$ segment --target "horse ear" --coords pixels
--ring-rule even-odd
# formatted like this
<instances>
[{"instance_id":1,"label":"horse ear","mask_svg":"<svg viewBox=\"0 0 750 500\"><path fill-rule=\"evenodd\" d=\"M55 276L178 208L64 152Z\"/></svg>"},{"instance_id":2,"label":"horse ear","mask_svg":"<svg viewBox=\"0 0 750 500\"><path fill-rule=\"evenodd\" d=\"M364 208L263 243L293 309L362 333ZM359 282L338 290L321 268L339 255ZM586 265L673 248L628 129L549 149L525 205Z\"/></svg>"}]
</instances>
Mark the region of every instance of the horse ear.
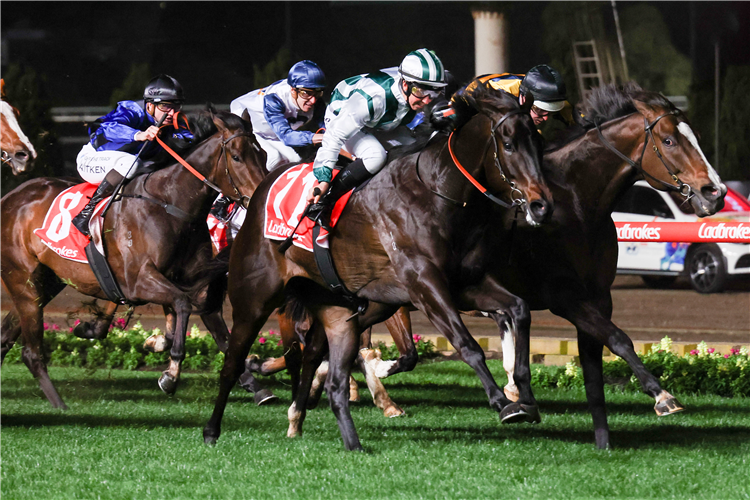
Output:
<instances>
[{"instance_id":1,"label":"horse ear","mask_svg":"<svg viewBox=\"0 0 750 500\"><path fill-rule=\"evenodd\" d=\"M0 95L4 100L6 96L4 88L4 79L0 79Z\"/></svg>"},{"instance_id":2,"label":"horse ear","mask_svg":"<svg viewBox=\"0 0 750 500\"><path fill-rule=\"evenodd\" d=\"M252 132L252 121L248 111L246 107L242 113L241 118L248 123L246 125L246 129L248 132Z\"/></svg>"}]
</instances>

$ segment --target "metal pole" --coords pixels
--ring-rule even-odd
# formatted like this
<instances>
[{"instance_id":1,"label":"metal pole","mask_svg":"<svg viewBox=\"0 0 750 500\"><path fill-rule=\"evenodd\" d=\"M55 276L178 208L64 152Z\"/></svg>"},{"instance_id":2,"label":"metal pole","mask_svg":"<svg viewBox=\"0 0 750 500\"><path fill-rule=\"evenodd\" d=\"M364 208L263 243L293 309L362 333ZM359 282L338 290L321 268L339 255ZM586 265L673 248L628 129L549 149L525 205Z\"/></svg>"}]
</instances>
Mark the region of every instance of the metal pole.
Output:
<instances>
[{"instance_id":1,"label":"metal pole","mask_svg":"<svg viewBox=\"0 0 750 500\"><path fill-rule=\"evenodd\" d=\"M625 81L629 80L629 74L626 59L626 55L622 35L620 27L619 18L615 0L611 0L612 7L615 21L618 40L623 67L624 73L624 77Z\"/></svg>"},{"instance_id":2,"label":"metal pole","mask_svg":"<svg viewBox=\"0 0 750 500\"><path fill-rule=\"evenodd\" d=\"M719 151L719 140L720 106L720 48L719 41L718 38L715 42L715 156L713 164L717 172L720 173L719 162L720 164L719 158L720 154Z\"/></svg>"}]
</instances>

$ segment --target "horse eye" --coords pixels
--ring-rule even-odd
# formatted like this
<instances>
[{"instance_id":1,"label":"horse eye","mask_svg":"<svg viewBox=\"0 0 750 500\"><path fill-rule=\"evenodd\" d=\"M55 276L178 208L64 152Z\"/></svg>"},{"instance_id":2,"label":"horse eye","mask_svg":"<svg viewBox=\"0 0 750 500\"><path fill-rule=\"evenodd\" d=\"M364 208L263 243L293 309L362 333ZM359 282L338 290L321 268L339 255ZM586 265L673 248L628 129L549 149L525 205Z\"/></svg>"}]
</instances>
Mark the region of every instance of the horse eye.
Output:
<instances>
[{"instance_id":1,"label":"horse eye","mask_svg":"<svg viewBox=\"0 0 750 500\"><path fill-rule=\"evenodd\" d=\"M504 142L503 145L504 149L508 152L512 152L513 148L512 149L512 144L508 142Z\"/></svg>"},{"instance_id":2,"label":"horse eye","mask_svg":"<svg viewBox=\"0 0 750 500\"><path fill-rule=\"evenodd\" d=\"M667 138L663 140L663 144L669 147L671 147L675 145L675 141L670 137Z\"/></svg>"},{"instance_id":3,"label":"horse eye","mask_svg":"<svg viewBox=\"0 0 750 500\"><path fill-rule=\"evenodd\" d=\"M232 155L232 159L237 162L241 161L240 160L240 157L237 155Z\"/></svg>"}]
</instances>

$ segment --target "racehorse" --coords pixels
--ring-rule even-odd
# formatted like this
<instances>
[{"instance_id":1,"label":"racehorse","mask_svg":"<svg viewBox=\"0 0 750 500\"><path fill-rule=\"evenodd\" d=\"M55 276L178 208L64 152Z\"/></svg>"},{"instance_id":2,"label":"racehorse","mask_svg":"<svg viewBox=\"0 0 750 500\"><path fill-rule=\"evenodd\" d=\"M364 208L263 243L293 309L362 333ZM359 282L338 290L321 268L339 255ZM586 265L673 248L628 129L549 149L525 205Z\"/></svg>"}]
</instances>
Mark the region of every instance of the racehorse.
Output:
<instances>
[{"instance_id":1,"label":"racehorse","mask_svg":"<svg viewBox=\"0 0 750 500\"><path fill-rule=\"evenodd\" d=\"M611 85L593 89L580 109L590 124L584 128L570 130L572 138L544 152L543 171L557 205L549 223L537 228L515 224L503 210L495 210L501 231L489 232L468 261L481 255L493 256L486 280L499 282L525 301L532 310L549 310L577 327L579 354L584 376L586 393L593 421L597 448L606 448L611 445L605 405L602 359L603 345L627 362L639 380L645 393L654 398L657 415L667 415L681 411L684 407L671 395L662 389L657 379L647 371L635 352L630 338L611 321L612 301L610 289L616 274L618 249L616 229L610 215L619 197L638 179L644 177L654 188L676 192L700 216L711 215L721 209L726 188L703 154L687 119L674 105L661 95L630 84L621 89ZM515 380L522 398L530 383L529 358L529 330L513 323L501 308L479 308L495 320L504 336L510 331L517 342L514 348L512 337L503 339L504 365L510 380ZM415 351L410 330L402 328L399 335L405 352ZM473 294L484 294L482 283L469 292Z\"/></svg>"},{"instance_id":2,"label":"racehorse","mask_svg":"<svg viewBox=\"0 0 750 500\"><path fill-rule=\"evenodd\" d=\"M26 171L33 160L36 158L37 154L33 146L18 124L19 111L7 101L4 89L4 80L0 79L1 110L0 117L0 125L1 135L0 146L2 157L2 164L11 167L13 174L18 175Z\"/></svg>"},{"instance_id":3,"label":"racehorse","mask_svg":"<svg viewBox=\"0 0 750 500\"><path fill-rule=\"evenodd\" d=\"M133 304L155 303L164 305L177 315L169 368L162 375L159 385L174 384L184 355L184 345L188 319L194 303L209 311L219 309L221 304L210 303L213 295L204 290L192 297L184 291L201 275L203 264L211 258L211 250L205 221L217 188L231 198L235 195L245 201L265 175L265 154L256 141L249 123L227 112L215 112L211 108L193 118L191 125L198 142L184 156L198 176L179 163L137 177L126 184L121 201L112 204L102 229L109 263L127 301ZM99 298L106 296L88 265L64 259L41 242L32 232L39 227L56 195L77 182L40 177L26 182L2 198L0 209L2 217L2 280L13 299L13 306L2 322L2 358L21 334L24 346L22 358L54 408L67 408L50 379L41 353L43 334L43 307L69 283L83 294Z\"/></svg>"},{"instance_id":4,"label":"racehorse","mask_svg":"<svg viewBox=\"0 0 750 500\"><path fill-rule=\"evenodd\" d=\"M351 199L328 244L342 282L359 298L370 302L362 315L357 306L319 285L324 284L311 253L293 246L283 255L278 250L278 243L260 236L264 223L264 204L271 185L284 171L274 170L261 184L250 201L248 216L233 245L229 263L228 294L233 307L234 325L220 379L220 390L212 416L203 431L205 443L214 444L220 435L220 425L230 392L245 367L244 358L268 316L290 296L301 295L325 329L330 357L326 388L347 450L362 449L347 404L349 371L357 354L358 336L365 328L392 315L401 304L413 304L425 313L439 331L446 336L482 379L492 407L505 414L509 421L525 419L529 414L517 405L513 406L497 387L485 365L483 352L461 321L451 289L462 280L459 263L468 241L475 241L496 222L486 217L489 199L478 192L483 182L497 191L494 199L515 199L529 222L536 225L546 220L554 207L539 169L541 140L528 113L511 95L478 91L473 103L479 112L449 138L441 137L421 151L394 160ZM289 411L289 437L300 434L309 389L301 386ZM308 346L304 353L315 361L317 350ZM303 379L312 368L315 362L304 365Z\"/></svg>"}]
</instances>

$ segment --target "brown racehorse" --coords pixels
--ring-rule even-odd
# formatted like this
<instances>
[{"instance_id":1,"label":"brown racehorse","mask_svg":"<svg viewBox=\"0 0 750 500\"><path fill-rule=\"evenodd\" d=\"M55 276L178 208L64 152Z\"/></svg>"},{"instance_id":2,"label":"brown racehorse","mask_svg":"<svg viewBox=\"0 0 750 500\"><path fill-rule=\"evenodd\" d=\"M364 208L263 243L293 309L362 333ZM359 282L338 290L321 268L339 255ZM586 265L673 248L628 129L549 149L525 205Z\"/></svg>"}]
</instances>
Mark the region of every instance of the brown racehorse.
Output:
<instances>
[{"instance_id":1,"label":"brown racehorse","mask_svg":"<svg viewBox=\"0 0 750 500\"><path fill-rule=\"evenodd\" d=\"M230 113L209 110L198 115L191 122L192 131L200 141L186 153L185 159L208 183L200 179L178 163L136 178L126 184L122 201L112 204L104 223L105 245L110 266L127 300L132 304L157 303L167 306L177 314L170 366L160 379L160 385L176 384L179 365L184 357L184 343L188 320L193 305L218 308L221 304L210 304L211 296L205 289L192 298L185 291L202 272L202 263L210 260L211 252L205 220L216 194L210 182L231 197L248 197L265 175L265 154L257 143L249 123ZM43 307L68 284L87 295L99 298L106 298L89 266L61 258L32 233L40 226L56 194L77 182L50 178L40 178L28 181L6 195L1 201L2 227L2 280L13 299L13 307L2 321L2 354L3 358L20 334L24 347L21 356L52 405L58 408L66 407L49 378L42 355ZM198 257L203 251L208 257Z\"/></svg>"},{"instance_id":2,"label":"brown racehorse","mask_svg":"<svg viewBox=\"0 0 750 500\"><path fill-rule=\"evenodd\" d=\"M11 167L13 174L18 175L26 171L31 163L36 157L36 151L26 135L21 129L18 123L19 111L7 101L4 89L4 80L0 79L1 110L0 117L0 131L1 135L0 144L0 148L2 156L2 164Z\"/></svg>"},{"instance_id":3,"label":"brown racehorse","mask_svg":"<svg viewBox=\"0 0 750 500\"><path fill-rule=\"evenodd\" d=\"M220 390L214 411L203 432L205 443L215 443L220 434L220 425L230 391L244 369L248 350L271 312L285 301L286 296L296 294L316 302L310 306L326 331L330 358L326 388L347 450L361 448L348 406L350 368L357 354L358 336L365 328L392 315L400 305L412 303L422 310L480 376L493 408L505 413L508 420L524 420L530 415L504 396L484 364L484 355L460 319L452 291L463 279L459 265L466 242L477 241L485 231L492 230L495 221L487 216L489 200L459 171L451 157L452 153L479 185L485 184L498 191L496 198L518 199L529 222L542 223L552 210L551 198L539 170L541 140L526 109L522 110L515 99L507 94L477 92L475 108L480 112L449 139L442 137L419 152L393 161L350 201L329 244L338 273L347 288L370 303L363 315L355 315L356 307L325 289L312 254L295 246L282 255L276 242L260 237L264 222L263 207L269 187L283 171L273 171L261 184L250 202L248 216L231 249L228 290L233 309L234 326L220 379ZM300 434L309 388L300 387L290 411L290 435ZM314 357L316 349L304 349ZM305 369L314 368L314 363L305 365Z\"/></svg>"},{"instance_id":4,"label":"brown racehorse","mask_svg":"<svg viewBox=\"0 0 750 500\"><path fill-rule=\"evenodd\" d=\"M645 178L657 189L676 191L701 216L711 215L721 209L726 191L718 175L708 163L685 116L660 94L629 85L622 89L612 86L595 89L581 106L582 112L591 125L583 129L571 131L573 138L544 152L543 171L556 201L556 208L549 223L537 228L520 225L514 230L513 223L504 211L496 210L494 216L503 221L502 231L488 232L472 257L495 256L486 280L467 292L466 296L496 321L503 335L510 330L516 339L515 364L505 365L511 380L515 379L522 398L530 383L529 358L529 329L513 322L499 304L488 303L487 291L492 291L498 282L526 301L532 310L549 310L574 324L578 333L578 349L583 370L587 397L594 424L596 445L600 448L610 447L603 386L602 349L605 344L610 351L626 360L641 383L644 392L656 400L655 410L660 416L678 412L683 408L646 369L634 351L632 340L611 321L612 301L610 289L616 274L618 248L616 231L610 215L618 198L639 178ZM400 343L415 354L410 330L400 330ZM514 358L512 340L503 339L504 360Z\"/></svg>"}]
</instances>

